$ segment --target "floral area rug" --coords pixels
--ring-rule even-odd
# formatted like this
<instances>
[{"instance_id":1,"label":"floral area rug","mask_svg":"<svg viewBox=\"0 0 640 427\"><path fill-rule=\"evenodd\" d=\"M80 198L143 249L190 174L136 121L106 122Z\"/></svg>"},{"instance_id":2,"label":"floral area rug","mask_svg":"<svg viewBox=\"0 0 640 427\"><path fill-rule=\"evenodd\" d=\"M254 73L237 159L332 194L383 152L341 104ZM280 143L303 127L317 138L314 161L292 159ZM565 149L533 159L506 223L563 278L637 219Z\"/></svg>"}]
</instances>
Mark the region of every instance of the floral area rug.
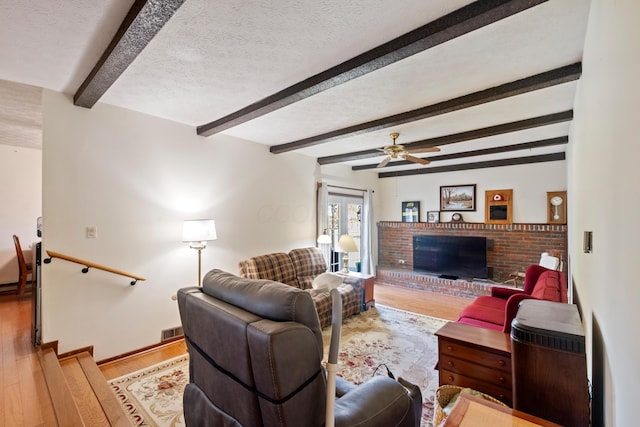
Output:
<instances>
[{"instance_id":1,"label":"floral area rug","mask_svg":"<svg viewBox=\"0 0 640 427\"><path fill-rule=\"evenodd\" d=\"M184 389L189 380L188 361L188 356L184 355L109 381L112 388L134 426L159 426L176 427L185 425L182 407L182 399Z\"/></svg>"},{"instance_id":2,"label":"floral area rug","mask_svg":"<svg viewBox=\"0 0 640 427\"><path fill-rule=\"evenodd\" d=\"M340 345L338 375L356 384L360 384L374 375L387 375L386 367L396 378L401 377L418 386L421 390L423 399L422 426L431 426L434 412L434 399L438 383L438 372L434 368L437 362L437 337L433 334L448 321L445 320L417 314L378 305L377 307L344 320L342 329ZM327 357L331 328L327 327L323 331L325 346L325 361Z\"/></svg>"},{"instance_id":3,"label":"floral area rug","mask_svg":"<svg viewBox=\"0 0 640 427\"><path fill-rule=\"evenodd\" d=\"M438 374L434 367L437 361L437 340L434 334L447 321L383 306L379 306L344 320L341 333L338 375L356 384L364 382L374 375L387 375L387 367L396 378L401 377L419 386L423 396L422 426L431 426L433 417L435 392L438 386ZM135 426L183 426L182 399L183 390L188 382L188 356L180 356L173 359L110 381L113 389ZM323 330L325 362L328 354L331 330L330 326Z\"/></svg>"}]
</instances>

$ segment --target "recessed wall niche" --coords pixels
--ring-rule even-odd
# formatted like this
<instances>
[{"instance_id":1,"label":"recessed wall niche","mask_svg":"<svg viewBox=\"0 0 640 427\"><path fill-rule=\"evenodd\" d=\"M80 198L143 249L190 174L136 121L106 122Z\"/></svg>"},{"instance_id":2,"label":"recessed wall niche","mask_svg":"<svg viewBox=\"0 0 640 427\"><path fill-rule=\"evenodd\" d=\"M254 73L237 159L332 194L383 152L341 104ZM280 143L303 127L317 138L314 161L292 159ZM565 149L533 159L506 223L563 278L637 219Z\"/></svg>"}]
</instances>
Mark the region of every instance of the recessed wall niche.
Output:
<instances>
[{"instance_id":1,"label":"recessed wall niche","mask_svg":"<svg viewBox=\"0 0 640 427\"><path fill-rule=\"evenodd\" d=\"M490 224L512 224L512 207L513 189L506 189L504 190L489 190L485 191L485 223Z\"/></svg>"}]
</instances>

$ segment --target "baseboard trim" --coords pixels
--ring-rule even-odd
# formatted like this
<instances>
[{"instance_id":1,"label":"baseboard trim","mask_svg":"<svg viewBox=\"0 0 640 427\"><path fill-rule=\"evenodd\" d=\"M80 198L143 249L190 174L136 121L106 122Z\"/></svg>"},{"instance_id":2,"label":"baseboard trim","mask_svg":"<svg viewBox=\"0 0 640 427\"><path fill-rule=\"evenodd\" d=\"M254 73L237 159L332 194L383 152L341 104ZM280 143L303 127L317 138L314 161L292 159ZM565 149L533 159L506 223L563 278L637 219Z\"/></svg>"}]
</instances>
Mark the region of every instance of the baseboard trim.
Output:
<instances>
[{"instance_id":1,"label":"baseboard trim","mask_svg":"<svg viewBox=\"0 0 640 427\"><path fill-rule=\"evenodd\" d=\"M115 356L105 359L96 362L98 366L104 365L116 361L120 361L129 357L138 356L147 352L155 350L162 347L172 345L179 341L184 341L184 336L179 336L165 340L161 342L154 344L135 350Z\"/></svg>"}]
</instances>

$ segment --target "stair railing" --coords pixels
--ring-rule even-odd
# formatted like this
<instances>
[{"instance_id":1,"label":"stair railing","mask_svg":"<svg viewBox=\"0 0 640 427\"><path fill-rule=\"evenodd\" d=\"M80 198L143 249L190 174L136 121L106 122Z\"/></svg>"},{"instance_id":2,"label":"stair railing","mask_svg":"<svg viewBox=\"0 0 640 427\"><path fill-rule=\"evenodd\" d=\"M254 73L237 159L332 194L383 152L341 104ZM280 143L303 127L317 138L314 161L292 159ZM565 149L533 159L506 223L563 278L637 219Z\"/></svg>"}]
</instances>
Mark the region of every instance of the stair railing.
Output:
<instances>
[{"instance_id":1,"label":"stair railing","mask_svg":"<svg viewBox=\"0 0 640 427\"><path fill-rule=\"evenodd\" d=\"M86 274L90 268L94 268L115 274L127 277L133 279L130 283L132 286L136 284L138 280L142 281L146 281L146 278L131 274L120 270L105 266L92 262L62 254L51 250L46 250L49 257L43 260L47 264L51 262L53 258L57 258L85 266L81 271Z\"/></svg>"}]
</instances>

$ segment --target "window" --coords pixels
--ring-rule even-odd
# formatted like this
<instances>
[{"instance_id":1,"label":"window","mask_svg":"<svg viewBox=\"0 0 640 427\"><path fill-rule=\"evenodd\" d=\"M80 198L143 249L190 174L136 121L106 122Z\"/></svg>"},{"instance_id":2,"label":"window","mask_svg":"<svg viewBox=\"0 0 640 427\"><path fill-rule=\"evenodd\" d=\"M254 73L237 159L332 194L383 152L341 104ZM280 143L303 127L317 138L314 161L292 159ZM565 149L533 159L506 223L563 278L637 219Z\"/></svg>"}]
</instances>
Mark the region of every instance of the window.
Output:
<instances>
[{"instance_id":1,"label":"window","mask_svg":"<svg viewBox=\"0 0 640 427\"><path fill-rule=\"evenodd\" d=\"M360 252L349 253L349 270L358 272L361 258L361 246L362 224L361 216L363 204L363 197L339 195L330 193L328 199L328 222L329 228L328 232L332 240L331 249L330 271L338 271L342 269L342 254L338 253L333 250L341 235L348 234L353 238Z\"/></svg>"}]
</instances>

